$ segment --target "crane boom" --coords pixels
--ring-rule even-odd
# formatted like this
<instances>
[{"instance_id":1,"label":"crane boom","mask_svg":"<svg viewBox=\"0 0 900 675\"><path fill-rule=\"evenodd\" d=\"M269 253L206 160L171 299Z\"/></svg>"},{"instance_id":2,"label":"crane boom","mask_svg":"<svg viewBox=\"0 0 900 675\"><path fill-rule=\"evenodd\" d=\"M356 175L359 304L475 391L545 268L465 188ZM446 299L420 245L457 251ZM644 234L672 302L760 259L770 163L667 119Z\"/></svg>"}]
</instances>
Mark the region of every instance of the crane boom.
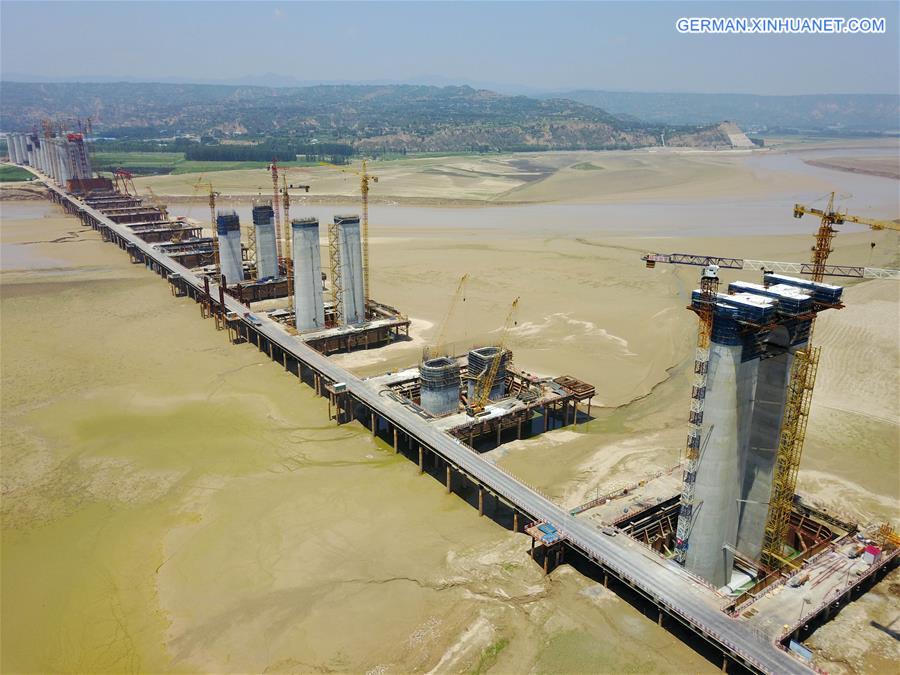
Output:
<instances>
[{"instance_id":1,"label":"crane boom","mask_svg":"<svg viewBox=\"0 0 900 675\"><path fill-rule=\"evenodd\" d=\"M464 295L465 285L469 276L467 272L460 279L446 314L440 326L436 339L430 346L426 346L423 352L423 361L424 361L444 355L442 352L446 351L444 342L446 332L455 309L460 298Z\"/></svg>"},{"instance_id":2,"label":"crane boom","mask_svg":"<svg viewBox=\"0 0 900 675\"><path fill-rule=\"evenodd\" d=\"M837 232L834 226L846 222L852 222L866 225L875 230L885 229L900 230L900 224L892 221L876 220L847 214L835 210L834 205L835 193L831 191L827 206L824 210L808 207L801 204L794 204L793 214L795 218L802 218L805 214L819 216L821 220L819 228L815 236L815 244L812 250L812 273L813 281L822 282L828 256L832 252L831 241Z\"/></svg>"},{"instance_id":3,"label":"crane boom","mask_svg":"<svg viewBox=\"0 0 900 675\"><path fill-rule=\"evenodd\" d=\"M813 274L814 268L813 263L801 263L746 259L681 253L651 253L641 256L648 268L653 268L658 263L700 266L704 267L713 264L725 269L756 270L764 270L773 272L793 274ZM823 276L867 279L900 279L900 270L841 265L825 265L822 270Z\"/></svg>"},{"instance_id":4,"label":"crane boom","mask_svg":"<svg viewBox=\"0 0 900 675\"><path fill-rule=\"evenodd\" d=\"M486 369L480 375L475 385L474 392L474 399L470 407L473 412L480 412L488 402L490 393L504 357L506 338L519 302L518 296L513 302L507 315L497 346L497 352Z\"/></svg>"}]
</instances>

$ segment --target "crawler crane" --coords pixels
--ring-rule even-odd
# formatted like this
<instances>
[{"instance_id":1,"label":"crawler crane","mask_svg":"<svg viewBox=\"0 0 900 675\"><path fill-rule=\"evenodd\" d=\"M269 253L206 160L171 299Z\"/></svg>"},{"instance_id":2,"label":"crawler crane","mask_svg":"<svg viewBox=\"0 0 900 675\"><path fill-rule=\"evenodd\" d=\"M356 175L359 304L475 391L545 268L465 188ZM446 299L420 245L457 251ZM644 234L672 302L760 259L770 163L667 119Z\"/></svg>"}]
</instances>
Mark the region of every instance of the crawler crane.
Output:
<instances>
[{"instance_id":1,"label":"crawler crane","mask_svg":"<svg viewBox=\"0 0 900 675\"><path fill-rule=\"evenodd\" d=\"M431 345L425 347L423 351L423 362L440 356L446 355L445 335L454 312L460 299L465 303L465 285L470 275L464 274L459 280L456 290L451 300L447 314L444 316L435 340Z\"/></svg>"},{"instance_id":2,"label":"crawler crane","mask_svg":"<svg viewBox=\"0 0 900 675\"><path fill-rule=\"evenodd\" d=\"M507 335L513 322L513 318L517 309L519 298L517 297L513 302L506 317L497 346L497 352L485 370L479 375L474 387L473 400L466 409L466 413L473 416L482 411L489 400L490 394L503 360ZM474 374L469 373L470 377Z\"/></svg>"}]
</instances>

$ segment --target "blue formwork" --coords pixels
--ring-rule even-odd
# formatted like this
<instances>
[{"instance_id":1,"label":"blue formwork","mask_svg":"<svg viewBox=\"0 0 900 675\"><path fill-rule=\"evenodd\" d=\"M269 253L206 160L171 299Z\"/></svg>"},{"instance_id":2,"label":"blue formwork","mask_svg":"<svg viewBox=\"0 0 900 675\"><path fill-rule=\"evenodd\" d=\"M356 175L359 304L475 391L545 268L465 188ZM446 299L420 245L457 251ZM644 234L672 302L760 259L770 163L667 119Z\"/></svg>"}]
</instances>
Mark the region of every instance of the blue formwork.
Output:
<instances>
[{"instance_id":1,"label":"blue formwork","mask_svg":"<svg viewBox=\"0 0 900 675\"><path fill-rule=\"evenodd\" d=\"M742 339L741 334L742 328L741 324L737 322L737 312L735 308L725 305L717 304L715 308L713 323L711 340L716 343L727 345L738 345L742 343Z\"/></svg>"},{"instance_id":2,"label":"blue formwork","mask_svg":"<svg viewBox=\"0 0 900 675\"><path fill-rule=\"evenodd\" d=\"M812 296L815 301L824 304L835 305L840 304L842 295L843 287L772 273L768 273L764 275L764 282L767 286L778 284L783 284L801 289Z\"/></svg>"},{"instance_id":3,"label":"blue formwork","mask_svg":"<svg viewBox=\"0 0 900 675\"><path fill-rule=\"evenodd\" d=\"M788 330L791 340L791 346L796 346L804 343L808 341L811 327L811 320L807 319L793 319L784 322L782 325Z\"/></svg>"},{"instance_id":4,"label":"blue formwork","mask_svg":"<svg viewBox=\"0 0 900 675\"><path fill-rule=\"evenodd\" d=\"M748 282L736 281L728 285L729 293L750 293L770 298L777 301L777 312L781 314L794 315L805 313L813 310L813 301L812 296L805 293L800 288L783 284L778 284L770 286L765 286Z\"/></svg>"},{"instance_id":5,"label":"blue formwork","mask_svg":"<svg viewBox=\"0 0 900 675\"><path fill-rule=\"evenodd\" d=\"M216 223L217 225L217 233L223 235L227 234L232 231L240 231L240 223L238 214L234 211L226 212L220 211L217 215Z\"/></svg>"},{"instance_id":6,"label":"blue formwork","mask_svg":"<svg viewBox=\"0 0 900 675\"><path fill-rule=\"evenodd\" d=\"M269 204L255 205L252 210L252 220L255 225L266 225L274 221L274 208Z\"/></svg>"}]
</instances>

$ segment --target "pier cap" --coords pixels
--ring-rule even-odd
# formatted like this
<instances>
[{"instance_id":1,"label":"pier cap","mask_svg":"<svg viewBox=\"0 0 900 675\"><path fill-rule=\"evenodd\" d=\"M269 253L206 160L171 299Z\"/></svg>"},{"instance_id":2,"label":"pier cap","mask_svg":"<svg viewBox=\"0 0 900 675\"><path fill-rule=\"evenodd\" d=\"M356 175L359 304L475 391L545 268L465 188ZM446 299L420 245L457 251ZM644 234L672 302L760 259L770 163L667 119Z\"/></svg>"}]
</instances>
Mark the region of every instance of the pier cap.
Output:
<instances>
[{"instance_id":1,"label":"pier cap","mask_svg":"<svg viewBox=\"0 0 900 675\"><path fill-rule=\"evenodd\" d=\"M313 217L305 217L303 218L298 218L292 219L291 226L295 229L318 228L319 222L317 218Z\"/></svg>"}]
</instances>

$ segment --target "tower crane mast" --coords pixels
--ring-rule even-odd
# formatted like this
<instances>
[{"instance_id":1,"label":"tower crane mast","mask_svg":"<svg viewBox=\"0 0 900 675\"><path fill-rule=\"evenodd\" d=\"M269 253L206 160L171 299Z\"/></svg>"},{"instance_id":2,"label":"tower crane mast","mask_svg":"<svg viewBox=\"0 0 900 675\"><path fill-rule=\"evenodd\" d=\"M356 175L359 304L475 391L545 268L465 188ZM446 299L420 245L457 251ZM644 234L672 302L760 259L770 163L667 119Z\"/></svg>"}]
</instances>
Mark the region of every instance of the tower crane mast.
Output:
<instances>
[{"instance_id":1,"label":"tower crane mast","mask_svg":"<svg viewBox=\"0 0 900 675\"><path fill-rule=\"evenodd\" d=\"M284 257L282 237L281 211L279 207L279 191L278 178L279 168L277 164L277 159L274 157L269 167L271 174L273 189L273 200L272 204L274 208L275 224L276 254L279 261Z\"/></svg>"},{"instance_id":2,"label":"tower crane mast","mask_svg":"<svg viewBox=\"0 0 900 675\"><path fill-rule=\"evenodd\" d=\"M286 172L281 171L282 186L281 190L282 198L283 219L286 237L285 242L284 260L285 272L288 283L288 295L293 297L293 283L294 279L293 262L292 237L292 228L290 216L291 198L290 199L289 187L303 189L308 193L310 188L310 185L288 185L286 178ZM275 203L276 210L278 205Z\"/></svg>"},{"instance_id":3,"label":"tower crane mast","mask_svg":"<svg viewBox=\"0 0 900 675\"><path fill-rule=\"evenodd\" d=\"M833 226L849 222L867 225L872 229L877 230L885 229L900 230L900 226L897 222L871 219L852 215L835 210L834 205L835 193L831 192L825 210L817 209L798 204L794 205L793 214L795 218L801 218L805 215L814 215L820 217L820 225L815 236L815 244L812 249L812 273L813 281L821 282L823 278L827 260L829 255L832 251L831 242L837 231Z\"/></svg>"},{"instance_id":4,"label":"tower crane mast","mask_svg":"<svg viewBox=\"0 0 900 675\"><path fill-rule=\"evenodd\" d=\"M211 182L207 181L203 182L202 178L192 187L195 191L201 188L206 188L208 192L208 204L210 212L210 223L212 240L214 263L217 275L221 273L220 266L219 251L215 211L216 209L216 199L220 193L215 191Z\"/></svg>"}]
</instances>

